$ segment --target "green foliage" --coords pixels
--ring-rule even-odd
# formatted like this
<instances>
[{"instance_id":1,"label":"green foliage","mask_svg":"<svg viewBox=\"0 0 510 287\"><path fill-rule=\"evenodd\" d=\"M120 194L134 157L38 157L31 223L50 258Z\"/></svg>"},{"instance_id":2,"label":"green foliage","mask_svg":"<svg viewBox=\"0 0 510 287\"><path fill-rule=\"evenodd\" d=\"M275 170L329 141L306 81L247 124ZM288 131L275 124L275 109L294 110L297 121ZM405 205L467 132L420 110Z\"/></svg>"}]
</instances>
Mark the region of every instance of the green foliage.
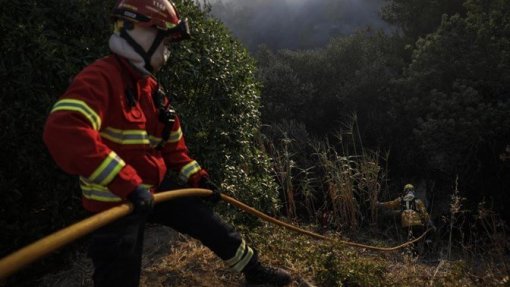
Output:
<instances>
[{"instance_id":1,"label":"green foliage","mask_svg":"<svg viewBox=\"0 0 510 287\"><path fill-rule=\"evenodd\" d=\"M77 180L59 170L49 156L42 141L42 129L49 110L58 97L65 91L69 79L86 65L108 53L107 39L111 33L110 14L114 1L84 0L31 0L19 2L1 0L0 24L3 39L0 45L0 75L2 82L0 104L3 108L0 117L3 124L0 149L3 156L0 178L2 189L2 201L0 211L0 255L5 255L11 251L83 217ZM190 17L194 39L176 48L169 68L158 75L177 98L176 103L185 123L184 127L190 149L223 187L235 196L264 210L274 210L277 206L276 190L268 171L269 161L256 144L259 122L259 87L254 78L254 63L245 50L218 21L212 19L191 0L176 1L181 14Z\"/></svg>"},{"instance_id":2,"label":"green foliage","mask_svg":"<svg viewBox=\"0 0 510 287\"><path fill-rule=\"evenodd\" d=\"M245 48L235 39L221 23L210 17L202 10L197 9L193 1L182 1L181 6L182 14L190 18L193 37L191 41L178 45L173 51L173 56L167 65L168 69L163 70L158 77L169 85L171 93L175 99L176 106L182 116L190 150L205 168L209 170L214 179L221 182L223 188L241 200L248 202L257 208L267 211L277 209L277 197L275 185L269 175L269 160L260 150L256 143L260 122L259 108L260 104L259 84L255 78L255 64Z\"/></svg>"},{"instance_id":3,"label":"green foliage","mask_svg":"<svg viewBox=\"0 0 510 287\"><path fill-rule=\"evenodd\" d=\"M263 84L262 97L263 104L262 114L264 122L271 124L280 122L283 118L303 123L311 134L318 135L333 134L339 130L339 126L355 112L359 115L359 123L362 127L363 138L367 137L370 142L381 135L381 126L385 122L386 98L385 91L389 81L400 74L403 62L399 55L402 49L398 38L387 36L381 33L371 33L365 32L342 38L335 38L326 48L307 51L280 51L274 54L266 50L259 51L257 56L260 66L260 77Z\"/></svg>"},{"instance_id":4,"label":"green foliage","mask_svg":"<svg viewBox=\"0 0 510 287\"><path fill-rule=\"evenodd\" d=\"M262 118L264 123L280 128L287 134L298 132L308 138L315 136L332 138L352 114L356 113L363 146L371 150L390 149L389 164L393 179L422 177L434 179L437 189L448 190L455 175L459 174L463 190L476 195L469 199L479 200L485 195L495 196L500 205L510 182L508 178L508 163L500 160L510 142L509 101L509 54L509 1L396 1L389 1L385 12L388 20L402 28L403 37L366 32L335 39L325 48L312 50L298 51L260 49L256 57L260 66L259 76L263 84L262 95ZM301 145L292 159L307 170L310 166L304 154L309 151ZM307 140L300 139L296 146ZM280 139L276 137L271 139L276 142Z\"/></svg>"},{"instance_id":5,"label":"green foliage","mask_svg":"<svg viewBox=\"0 0 510 287\"><path fill-rule=\"evenodd\" d=\"M399 76L404 63L399 54L403 49L399 38L377 33L359 33L348 37L334 39L326 48L306 51L291 51L285 50L274 53L264 48L259 50L256 57L260 66L260 77L263 84L262 97L263 105L262 110L263 122L272 126L264 129L271 154L275 162L275 174L282 184L282 190L287 194L293 194L296 208L292 206L292 196L288 195L289 211L297 209L299 213L305 211L309 214L308 219L319 219L330 212L336 228L350 227L355 229L375 218L367 203L376 200L378 191L377 178L383 174L368 172L369 163L379 163L379 155L370 161L371 154L363 152L363 148L377 150L390 135L386 133L389 122L387 115L390 103L387 90L392 79ZM287 172L278 166L281 159L290 158L291 172ZM352 126L344 124L351 121L354 113L356 124ZM384 144L383 149L389 148Z\"/></svg>"},{"instance_id":6,"label":"green foliage","mask_svg":"<svg viewBox=\"0 0 510 287\"><path fill-rule=\"evenodd\" d=\"M249 243L260 251L262 258L276 266L292 266L296 280L302 278L313 282L318 286L338 287L347 286L361 287L370 286L401 286L396 284L403 279L399 277L397 282L388 279L389 263L379 256L372 256L341 244L336 244L331 242L312 239L304 235L290 231L272 224L265 224L250 231ZM326 234L332 238L340 238L340 234ZM312 230L313 226L308 226L304 229Z\"/></svg>"},{"instance_id":7,"label":"green foliage","mask_svg":"<svg viewBox=\"0 0 510 287\"><path fill-rule=\"evenodd\" d=\"M385 265L370 257L358 257L357 253L348 251L338 252L337 250L325 248L318 253L318 265L317 280L320 284L320 286L360 286L358 287L367 286L385 286L384 281Z\"/></svg>"},{"instance_id":8,"label":"green foliage","mask_svg":"<svg viewBox=\"0 0 510 287\"><path fill-rule=\"evenodd\" d=\"M409 43L414 43L417 39L435 31L441 22L442 16L444 14L451 16L458 13L462 14L466 13L463 7L464 0L443 1L439 0L389 0L382 10L382 15L385 20L391 24L395 25L401 29L405 37L408 39Z\"/></svg>"},{"instance_id":9,"label":"green foliage","mask_svg":"<svg viewBox=\"0 0 510 287\"><path fill-rule=\"evenodd\" d=\"M3 197L0 210L0 223L2 227L0 238L0 255L4 255L70 222L82 215L77 187L77 181L61 173L50 158L42 141L42 128L49 109L59 94L63 92L67 85L69 77L78 71L85 63L107 51L104 44L99 45L99 39L107 37L103 26L108 22L105 11L109 8L104 5L104 1L33 1L19 2L1 1L0 23L3 39L1 43L0 74L2 82L0 104L4 108L0 114L3 127L0 136L0 150L3 155L0 180Z\"/></svg>"},{"instance_id":10,"label":"green foliage","mask_svg":"<svg viewBox=\"0 0 510 287\"><path fill-rule=\"evenodd\" d=\"M456 173L460 173L461 181L468 186L474 183L470 180L477 179L476 186L471 186L469 190L476 188L478 192L489 189L490 185L482 185L481 178L493 178L495 182L501 182L503 175L499 173L503 165L498 158L510 141L510 99L509 95L510 87L510 6L507 1L468 1L466 5L468 12L466 17L455 16L445 17L437 31L418 41L412 61L401 80L397 81L392 114L396 116L394 121L405 124L399 126L402 137L409 139L402 141L401 146L412 146L416 148L407 152L407 158L416 158L417 153L424 169L435 170L452 178ZM497 190L492 195L501 194Z\"/></svg>"}]
</instances>

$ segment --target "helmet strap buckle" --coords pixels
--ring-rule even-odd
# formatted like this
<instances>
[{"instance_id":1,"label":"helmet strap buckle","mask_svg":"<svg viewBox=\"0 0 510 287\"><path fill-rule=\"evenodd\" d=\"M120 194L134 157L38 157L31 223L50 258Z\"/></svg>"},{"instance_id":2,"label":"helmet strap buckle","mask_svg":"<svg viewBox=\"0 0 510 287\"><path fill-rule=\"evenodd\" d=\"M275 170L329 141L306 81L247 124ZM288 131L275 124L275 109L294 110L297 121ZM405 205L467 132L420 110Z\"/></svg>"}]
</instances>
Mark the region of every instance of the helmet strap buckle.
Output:
<instances>
[{"instance_id":1,"label":"helmet strap buckle","mask_svg":"<svg viewBox=\"0 0 510 287\"><path fill-rule=\"evenodd\" d=\"M153 72L153 68L150 63L151 62L151 58L154 53L165 37L165 33L163 31L159 30L151 46L147 52L127 33L127 28L125 25L120 31L120 36L125 39L128 43L135 51L137 53L144 59L145 67L149 72Z\"/></svg>"}]
</instances>

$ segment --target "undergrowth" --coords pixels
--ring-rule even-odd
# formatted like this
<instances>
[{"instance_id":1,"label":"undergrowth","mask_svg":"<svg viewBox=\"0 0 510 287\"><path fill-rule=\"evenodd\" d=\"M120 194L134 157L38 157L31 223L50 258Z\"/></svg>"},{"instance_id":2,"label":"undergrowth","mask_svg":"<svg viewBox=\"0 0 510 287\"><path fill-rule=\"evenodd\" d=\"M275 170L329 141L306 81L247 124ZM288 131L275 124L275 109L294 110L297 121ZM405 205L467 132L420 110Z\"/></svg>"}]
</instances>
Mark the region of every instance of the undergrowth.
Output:
<instances>
[{"instance_id":1,"label":"undergrowth","mask_svg":"<svg viewBox=\"0 0 510 287\"><path fill-rule=\"evenodd\" d=\"M321 287L366 287L391 286L400 287L417 286L450 287L479 286L509 286L508 274L497 272L502 269L487 267L481 270L464 260L442 260L426 261L403 250L388 252L372 251L313 239L268 223L261 223L256 227L236 226L249 244L257 250L263 263L284 268L291 272L295 280L289 287L303 287L302 281ZM146 234L148 241L144 249L143 269L141 281L141 287L161 287L165 286L182 287L211 287L215 286L230 287L239 287L244 286L242 275L227 270L221 260L199 242L187 236L170 235L159 227L152 227ZM78 255L71 266L54 274L49 274L34 286L66 287L71 286L92 287L91 279L92 266L83 252ZM337 232L324 233L324 235L350 241L360 239L351 239ZM316 231L316 226L301 226L306 229ZM385 246L381 241L378 245Z\"/></svg>"},{"instance_id":2,"label":"undergrowth","mask_svg":"<svg viewBox=\"0 0 510 287\"><path fill-rule=\"evenodd\" d=\"M441 260L426 262L415 256L411 256L404 250L389 252L371 251L308 238L269 224L264 224L252 230L243 230L249 240L259 251L264 262L274 265L288 268L297 277L313 283L317 286L331 287L350 286L358 287L375 286L397 286L401 287L410 286L478 286L482 284L486 286L508 286L508 278L500 274L496 276L482 280L474 274L479 272L462 260L453 261ZM333 233L328 236L342 237L337 233Z\"/></svg>"}]
</instances>

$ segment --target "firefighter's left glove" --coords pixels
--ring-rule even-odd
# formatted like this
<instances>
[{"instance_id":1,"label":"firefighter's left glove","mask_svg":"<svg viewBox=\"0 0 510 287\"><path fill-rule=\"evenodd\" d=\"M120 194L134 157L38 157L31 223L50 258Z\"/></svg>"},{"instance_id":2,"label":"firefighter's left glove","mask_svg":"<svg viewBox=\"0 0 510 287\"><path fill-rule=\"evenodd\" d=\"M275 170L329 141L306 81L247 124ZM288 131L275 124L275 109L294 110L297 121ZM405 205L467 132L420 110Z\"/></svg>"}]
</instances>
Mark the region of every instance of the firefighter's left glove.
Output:
<instances>
[{"instance_id":1,"label":"firefighter's left glove","mask_svg":"<svg viewBox=\"0 0 510 287\"><path fill-rule=\"evenodd\" d=\"M151 212L154 205L154 199L153 195L148 188L142 187L143 186L138 186L135 190L128 195L128 200L133 203L134 207L134 213L139 214L148 214Z\"/></svg>"},{"instance_id":2,"label":"firefighter's left glove","mask_svg":"<svg viewBox=\"0 0 510 287\"><path fill-rule=\"evenodd\" d=\"M220 201L221 197L221 190L216 184L212 182L208 176L205 176L200 179L199 183L199 187L201 188L208 189L212 191L212 195L206 198L211 202L215 204Z\"/></svg>"}]
</instances>

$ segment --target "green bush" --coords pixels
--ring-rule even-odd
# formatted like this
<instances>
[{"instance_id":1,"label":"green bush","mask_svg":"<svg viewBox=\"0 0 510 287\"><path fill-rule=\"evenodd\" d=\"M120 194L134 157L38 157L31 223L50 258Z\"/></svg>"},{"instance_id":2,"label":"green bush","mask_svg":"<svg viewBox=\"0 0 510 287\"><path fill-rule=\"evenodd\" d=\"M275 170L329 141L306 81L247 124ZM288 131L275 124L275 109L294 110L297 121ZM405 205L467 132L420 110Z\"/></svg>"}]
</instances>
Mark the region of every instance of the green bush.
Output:
<instances>
[{"instance_id":1,"label":"green bush","mask_svg":"<svg viewBox=\"0 0 510 287\"><path fill-rule=\"evenodd\" d=\"M277 195L273 180L268 176L270 164L268 159L260 150L256 140L259 136L260 118L260 87L255 78L255 64L245 48L236 40L231 35L224 25L194 7L193 0L182 3L183 14L191 19L193 39L175 48L167 69L163 70L159 78L168 86L183 120L184 131L187 136L187 141L192 152L203 166L208 169L215 181L222 182L223 188L238 198L251 204L255 207L267 211L274 210L277 206Z\"/></svg>"},{"instance_id":2,"label":"green bush","mask_svg":"<svg viewBox=\"0 0 510 287\"><path fill-rule=\"evenodd\" d=\"M475 193L480 199L482 195L493 196L501 203L508 186L508 165L498 159L510 142L510 96L510 53L510 6L507 1L467 1L465 5L468 11L466 17L459 16L445 17L437 31L418 41L411 62L404 75L396 84L396 92L392 107L396 122L403 123L399 128L402 133L400 145L415 148L404 152L405 158L414 159L415 168L419 166L430 173L434 172L445 175L452 179L458 174L462 190Z\"/></svg>"},{"instance_id":3,"label":"green bush","mask_svg":"<svg viewBox=\"0 0 510 287\"><path fill-rule=\"evenodd\" d=\"M260 66L259 76L263 85L262 93L263 107L262 111L264 123L272 124L287 120L293 120L304 124L310 134L318 136L331 135L339 131L343 122L349 121L353 113L357 113L363 138L368 138L375 145L377 140L381 135L386 123L387 99L386 89L390 80L399 76L404 63L400 56L402 49L399 39L379 32L361 32L349 36L332 39L328 46L321 49L298 51L281 50L275 53L262 48L256 56Z\"/></svg>"},{"instance_id":4,"label":"green bush","mask_svg":"<svg viewBox=\"0 0 510 287\"><path fill-rule=\"evenodd\" d=\"M2 1L2 11L0 15L0 23L4 38L1 44L0 75L2 82L0 103L4 108L0 115L0 119L4 124L0 135L1 149L3 156L0 181L3 196L0 212L1 233L0 238L0 254L4 255L82 216L76 179L68 176L60 172L49 156L42 141L42 127L52 104L65 89L71 76L80 70L85 64L107 52L104 41L109 34L108 17L101 18L97 15L107 15L108 10L103 1L33 1Z\"/></svg>"},{"instance_id":5,"label":"green bush","mask_svg":"<svg viewBox=\"0 0 510 287\"><path fill-rule=\"evenodd\" d=\"M359 257L357 253L350 251L342 250L339 252L329 247L324 249L318 255L315 263L317 267L317 281L323 286L338 286L336 287L349 286L359 287L366 286L386 286L384 278L387 269L384 263L376 259Z\"/></svg>"},{"instance_id":6,"label":"green bush","mask_svg":"<svg viewBox=\"0 0 510 287\"><path fill-rule=\"evenodd\" d=\"M391 0L386 3L382 10L382 17L389 23L398 26L402 33L409 43L414 43L417 39L435 31L440 24L442 15L446 14L450 16L457 14L457 13L464 14L465 10L463 6L464 0L436 1L438 0Z\"/></svg>"}]
</instances>

